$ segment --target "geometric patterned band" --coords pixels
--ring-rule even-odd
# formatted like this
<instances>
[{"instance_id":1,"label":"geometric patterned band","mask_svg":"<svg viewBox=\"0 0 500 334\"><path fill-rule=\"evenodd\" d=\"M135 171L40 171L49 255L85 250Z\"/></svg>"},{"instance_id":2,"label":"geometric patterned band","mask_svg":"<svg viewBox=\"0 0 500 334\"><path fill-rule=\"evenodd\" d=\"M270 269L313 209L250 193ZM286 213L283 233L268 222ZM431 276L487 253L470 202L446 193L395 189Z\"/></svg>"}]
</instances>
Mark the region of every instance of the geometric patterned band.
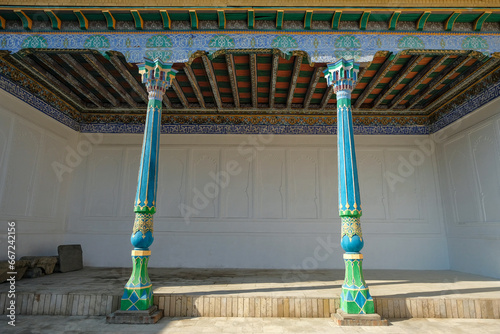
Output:
<instances>
[{"instance_id":1,"label":"geometric patterned band","mask_svg":"<svg viewBox=\"0 0 500 334\"><path fill-rule=\"evenodd\" d=\"M142 234L142 237L145 238L146 232L151 231L149 232L153 233L153 214L149 213L136 213L135 218L132 235L135 235L139 230Z\"/></svg>"},{"instance_id":2,"label":"geometric patterned band","mask_svg":"<svg viewBox=\"0 0 500 334\"><path fill-rule=\"evenodd\" d=\"M342 231L341 238L346 235L349 236L350 241L354 235L358 235L361 240L362 240L362 234L360 222L360 217L341 216L342 226Z\"/></svg>"}]
</instances>

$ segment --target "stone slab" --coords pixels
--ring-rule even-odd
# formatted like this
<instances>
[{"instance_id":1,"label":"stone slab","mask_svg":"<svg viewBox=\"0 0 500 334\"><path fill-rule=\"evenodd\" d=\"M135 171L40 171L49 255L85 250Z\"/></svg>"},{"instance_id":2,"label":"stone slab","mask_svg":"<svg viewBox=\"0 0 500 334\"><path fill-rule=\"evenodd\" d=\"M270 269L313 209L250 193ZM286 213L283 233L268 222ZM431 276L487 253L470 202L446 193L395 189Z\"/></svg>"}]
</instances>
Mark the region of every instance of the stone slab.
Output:
<instances>
[{"instance_id":1,"label":"stone slab","mask_svg":"<svg viewBox=\"0 0 500 334\"><path fill-rule=\"evenodd\" d=\"M57 271L62 272L67 272L79 270L83 269L83 253L81 245L77 244L73 245L58 245L58 254L59 256L57 266Z\"/></svg>"},{"instance_id":2,"label":"stone slab","mask_svg":"<svg viewBox=\"0 0 500 334\"><path fill-rule=\"evenodd\" d=\"M380 315L375 313L376 314L348 314L338 308L337 312L332 317L335 322L340 326L387 326L389 322L385 319L382 319Z\"/></svg>"},{"instance_id":3,"label":"stone slab","mask_svg":"<svg viewBox=\"0 0 500 334\"><path fill-rule=\"evenodd\" d=\"M163 310L159 310L155 305L145 311L124 311L118 310L105 317L108 324L154 324L160 320L163 316Z\"/></svg>"},{"instance_id":4,"label":"stone slab","mask_svg":"<svg viewBox=\"0 0 500 334\"><path fill-rule=\"evenodd\" d=\"M42 269L44 274L49 275L53 273L55 266L57 262L57 257L55 256L25 256L20 259L23 260L29 261L29 267L31 268L35 268L37 267Z\"/></svg>"}]
</instances>

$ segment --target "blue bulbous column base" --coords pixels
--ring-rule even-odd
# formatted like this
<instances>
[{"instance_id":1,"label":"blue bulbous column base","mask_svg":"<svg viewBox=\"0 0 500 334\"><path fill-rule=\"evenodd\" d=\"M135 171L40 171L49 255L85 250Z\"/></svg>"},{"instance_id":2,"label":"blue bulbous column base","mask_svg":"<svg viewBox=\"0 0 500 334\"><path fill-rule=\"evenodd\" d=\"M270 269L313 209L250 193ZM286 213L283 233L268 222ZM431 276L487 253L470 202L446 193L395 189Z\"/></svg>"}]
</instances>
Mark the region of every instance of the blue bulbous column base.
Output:
<instances>
[{"instance_id":1,"label":"blue bulbous column base","mask_svg":"<svg viewBox=\"0 0 500 334\"><path fill-rule=\"evenodd\" d=\"M144 311L153 306L153 297L152 284L148 274L147 266L151 252L148 250L133 250L132 253L133 271L129 280L125 286L123 296L122 294L120 310L124 311Z\"/></svg>"},{"instance_id":2,"label":"blue bulbous column base","mask_svg":"<svg viewBox=\"0 0 500 334\"><path fill-rule=\"evenodd\" d=\"M154 242L153 231L153 213L146 213L136 212L133 232L131 236L131 243L135 248L132 252L133 271L129 280L125 286L121 301L121 305L120 310L126 311L148 310L153 304L153 295L152 284L148 272L148 267L149 257L151 253L149 246Z\"/></svg>"}]
</instances>

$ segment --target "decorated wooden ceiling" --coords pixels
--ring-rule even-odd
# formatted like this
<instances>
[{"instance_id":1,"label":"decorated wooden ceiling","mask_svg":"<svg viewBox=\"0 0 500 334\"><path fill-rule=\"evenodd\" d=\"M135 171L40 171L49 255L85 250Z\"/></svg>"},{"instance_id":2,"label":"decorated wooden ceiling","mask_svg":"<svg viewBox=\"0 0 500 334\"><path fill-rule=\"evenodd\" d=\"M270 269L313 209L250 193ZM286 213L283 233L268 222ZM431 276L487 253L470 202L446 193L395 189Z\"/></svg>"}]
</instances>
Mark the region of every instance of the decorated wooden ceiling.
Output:
<instances>
[{"instance_id":1,"label":"decorated wooden ceiling","mask_svg":"<svg viewBox=\"0 0 500 334\"><path fill-rule=\"evenodd\" d=\"M177 63L172 66L179 71L164 99L165 110L163 122L168 124L185 123L214 123L237 124L248 122L264 124L286 123L290 124L305 123L309 125L336 124L336 101L332 89L328 87L323 75L324 63L311 64L307 53L298 51L287 54L275 49L257 50L221 50L212 54L201 52L194 54L187 63ZM371 63L361 64L359 80L352 94L355 124L369 126L393 125L410 126L424 126L432 124L440 113L445 113L456 104L478 93L474 88L480 86L483 81L498 82L500 75L500 54L488 56L476 51L405 50L398 53L384 51L378 52ZM68 50L26 49L14 54L4 51L0 59L0 70L3 75L64 112L77 122L89 124L100 123L143 123L147 102L147 94L141 82L136 64L127 63L123 55L117 52L100 53L94 50Z\"/></svg>"},{"instance_id":2,"label":"decorated wooden ceiling","mask_svg":"<svg viewBox=\"0 0 500 334\"><path fill-rule=\"evenodd\" d=\"M232 29L301 30L319 29L340 30L410 30L423 31L427 30L440 31L500 31L500 4L491 7L488 1L482 1L484 7L470 8L468 3L463 8L455 1L439 8L428 4L424 7L402 6L365 7L358 5L354 7L343 7L339 4L335 7L297 7L281 6L273 7L265 2L268 7L249 6L245 4L234 7L224 5L219 7L215 6L177 7L169 2L168 7L148 6L118 7L114 5L106 7L105 3L98 7L91 7L73 2L64 6L46 5L42 7L37 4L29 6L29 1L20 1L24 6L0 5L0 29L14 30L21 29L34 31L47 29L58 30L121 30L132 29L139 30L162 29L168 30L189 29L195 30L204 29L212 29L225 30Z\"/></svg>"}]
</instances>

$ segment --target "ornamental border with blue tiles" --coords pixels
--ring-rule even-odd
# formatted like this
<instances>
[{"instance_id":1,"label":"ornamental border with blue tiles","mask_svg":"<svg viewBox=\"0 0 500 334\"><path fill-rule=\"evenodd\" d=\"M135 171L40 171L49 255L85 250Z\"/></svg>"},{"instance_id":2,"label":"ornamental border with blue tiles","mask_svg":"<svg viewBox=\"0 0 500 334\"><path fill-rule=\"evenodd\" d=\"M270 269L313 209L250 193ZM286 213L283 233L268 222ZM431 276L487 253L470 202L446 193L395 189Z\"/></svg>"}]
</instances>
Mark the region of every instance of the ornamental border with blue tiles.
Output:
<instances>
[{"instance_id":1,"label":"ornamental border with blue tiles","mask_svg":"<svg viewBox=\"0 0 500 334\"><path fill-rule=\"evenodd\" d=\"M72 118L33 94L4 76L0 74L0 88L8 93L9 93L55 120L63 124L76 131L80 131L80 125L77 121Z\"/></svg>"},{"instance_id":2,"label":"ornamental border with blue tiles","mask_svg":"<svg viewBox=\"0 0 500 334\"><path fill-rule=\"evenodd\" d=\"M336 126L328 125L270 125L265 124L257 125L211 124L162 124L161 134L283 134L336 135ZM452 108L448 113L429 126L354 126L354 133L360 135L375 135L379 134L394 135L423 135L433 133L490 102L500 96L500 81L488 86L480 93L461 104ZM74 130L84 133L144 133L144 124L91 123L79 123L72 118L26 90L2 75L0 75L0 88L47 115Z\"/></svg>"},{"instance_id":3,"label":"ornamental border with blue tiles","mask_svg":"<svg viewBox=\"0 0 500 334\"><path fill-rule=\"evenodd\" d=\"M280 31L243 31L234 30L228 31L209 30L205 31L154 31L142 32L129 31L61 32L0 32L0 49L16 52L24 48L65 49L95 49L104 54L108 51L120 51L128 62L135 63L142 62L144 57L157 58L170 62L187 62L192 54L197 51L207 51L209 54L221 49L279 49L286 53L297 50L306 51L313 62L333 62L341 58L365 62L371 61L376 52L381 51L399 52L406 49L433 50L474 50L489 54L500 51L500 33L494 32L396 32L324 31Z\"/></svg>"}]
</instances>

